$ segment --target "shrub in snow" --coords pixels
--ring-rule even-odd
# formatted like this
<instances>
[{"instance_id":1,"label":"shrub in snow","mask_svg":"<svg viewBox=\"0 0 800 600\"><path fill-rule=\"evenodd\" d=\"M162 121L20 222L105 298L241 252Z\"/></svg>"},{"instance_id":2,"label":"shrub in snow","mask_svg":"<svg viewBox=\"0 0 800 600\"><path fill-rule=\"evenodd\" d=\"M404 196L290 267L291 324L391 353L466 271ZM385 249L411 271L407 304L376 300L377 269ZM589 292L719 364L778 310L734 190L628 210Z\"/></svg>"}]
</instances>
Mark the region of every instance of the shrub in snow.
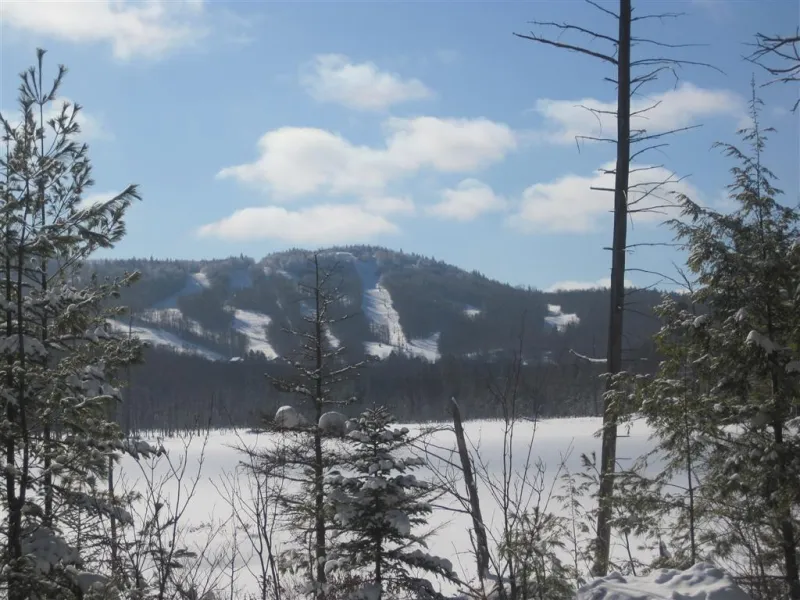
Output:
<instances>
[{"instance_id":1,"label":"shrub in snow","mask_svg":"<svg viewBox=\"0 0 800 600\"><path fill-rule=\"evenodd\" d=\"M743 590L735 584L731 576L713 565L706 563L699 563L684 571L668 569L660 569L644 576L624 576L617 572L595 580L578 591L577 600L653 600L670 598L686 600L752 600Z\"/></svg>"},{"instance_id":2,"label":"shrub in snow","mask_svg":"<svg viewBox=\"0 0 800 600\"><path fill-rule=\"evenodd\" d=\"M318 425L321 431L325 434L331 436L343 436L346 432L346 426L347 418L341 413L334 411L330 411L322 414L319 420Z\"/></svg>"},{"instance_id":3,"label":"shrub in snow","mask_svg":"<svg viewBox=\"0 0 800 600\"><path fill-rule=\"evenodd\" d=\"M360 574L362 583L354 592L356 597L380 600L388 589L395 598L408 591L415 598L442 598L429 580L416 576L423 572L453 581L457 580L450 561L429 554L423 550L425 535L416 532L433 509L427 501L433 492L429 483L417 479L411 472L424 464L423 460L410 454L409 429L392 427L394 419L384 407L365 411L357 422L358 428L346 436L351 445L351 474L333 473L326 479L330 489L328 503L334 515L334 525L340 535L335 554L329 555L325 568L328 573L342 568Z\"/></svg>"},{"instance_id":4,"label":"shrub in snow","mask_svg":"<svg viewBox=\"0 0 800 600\"><path fill-rule=\"evenodd\" d=\"M306 425L307 423L306 419L293 407L289 406L282 406L277 411L274 420L274 425L280 428L291 429L300 427Z\"/></svg>"}]
</instances>

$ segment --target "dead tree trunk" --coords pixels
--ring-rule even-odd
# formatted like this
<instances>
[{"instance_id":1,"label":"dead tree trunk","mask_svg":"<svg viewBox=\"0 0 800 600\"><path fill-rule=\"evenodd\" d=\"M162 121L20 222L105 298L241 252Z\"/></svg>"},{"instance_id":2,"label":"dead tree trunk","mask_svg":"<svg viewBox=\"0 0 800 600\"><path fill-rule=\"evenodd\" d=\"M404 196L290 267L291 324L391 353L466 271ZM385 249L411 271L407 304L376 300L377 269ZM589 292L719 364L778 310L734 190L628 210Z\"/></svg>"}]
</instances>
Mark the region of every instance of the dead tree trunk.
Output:
<instances>
[{"instance_id":1,"label":"dead tree trunk","mask_svg":"<svg viewBox=\"0 0 800 600\"><path fill-rule=\"evenodd\" d=\"M630 185L631 163L645 152L666 146L661 140L664 136L696 127L690 126L650 134L643 128L631 129L631 117L645 118L643 114L659 104L631 113L631 96L637 93L643 85L655 81L660 73L667 72L677 76L675 67L691 65L709 67L707 63L659 56L631 59L631 45L646 42L661 48L681 48L695 45L666 43L631 36L632 22L679 17L679 13L648 14L633 16L632 0L619 0L619 11L615 12L592 0L585 0L589 5L617 21L616 35L608 35L592 29L572 24L534 21L540 27L555 29L561 34L583 35L595 42L610 44L613 50L605 52L532 33L516 36L542 44L578 53L612 64L616 67L616 78L605 78L617 85L617 109L612 111L583 106L599 120L614 115L617 127L616 138L581 135L575 139L616 144L616 163L613 171L603 171L615 176L614 188L591 188L595 191L614 192L614 217L607 355L605 359L607 374L603 407L603 426L598 516L593 573L599 576L606 574L609 566L611 530L610 526L616 461L617 423L615 387L623 370L623 320L625 305L626 251L640 244L629 244L627 240L627 221L635 213L657 210L664 206L652 206L652 200L660 188L676 182L671 175L662 181L646 182ZM632 153L632 144L642 144L646 146ZM654 167L639 167L638 172Z\"/></svg>"},{"instance_id":2,"label":"dead tree trunk","mask_svg":"<svg viewBox=\"0 0 800 600\"><path fill-rule=\"evenodd\" d=\"M617 417L612 398L616 381L614 376L622 371L623 312L625 291L624 286L627 243L628 195L630 157L630 94L631 0L621 0L619 18L619 47L617 70L618 91L617 100L617 150L614 193L614 228L613 233L607 361L606 397L604 401L600 480L595 562L593 571L596 576L605 575L608 570L610 547L612 506L617 439Z\"/></svg>"},{"instance_id":3,"label":"dead tree trunk","mask_svg":"<svg viewBox=\"0 0 800 600\"><path fill-rule=\"evenodd\" d=\"M475 533L475 542L479 581L483 584L488 573L489 563L489 556L488 545L485 527L482 516L477 488L473 475L471 462L466 443L459 407L456 401L452 399L452 410L457 446L461 463L464 480L470 505L470 512Z\"/></svg>"}]
</instances>

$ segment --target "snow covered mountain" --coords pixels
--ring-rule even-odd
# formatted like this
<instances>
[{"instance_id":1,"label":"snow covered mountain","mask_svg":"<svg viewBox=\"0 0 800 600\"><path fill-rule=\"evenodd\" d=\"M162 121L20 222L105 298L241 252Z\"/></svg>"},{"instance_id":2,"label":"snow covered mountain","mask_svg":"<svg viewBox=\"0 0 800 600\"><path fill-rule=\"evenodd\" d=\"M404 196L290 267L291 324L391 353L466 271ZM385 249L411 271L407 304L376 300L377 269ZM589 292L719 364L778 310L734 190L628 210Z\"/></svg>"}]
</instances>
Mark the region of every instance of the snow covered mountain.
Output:
<instances>
[{"instance_id":1,"label":"snow covered mountain","mask_svg":"<svg viewBox=\"0 0 800 600\"><path fill-rule=\"evenodd\" d=\"M336 347L343 344L353 359L369 355L383 360L393 357L434 363L449 355L487 360L522 348L529 360L552 360L553 355L572 349L588 355L603 354L608 302L607 290L548 293L512 287L428 258L375 247L359 246L324 250L319 253L322 268L334 270L333 281L342 297L337 310L352 317L335 324L325 333L329 344ZM274 360L291 352L298 342L284 330L300 322L311 310L297 288L313 274L306 251L294 250L270 255L258 261L245 257L211 261L131 260L96 261L85 267L103 277L138 270L142 280L123 292L120 303L131 308L130 318L111 322L111 327L134 334L153 345L214 360ZM628 331L634 347L654 332L653 319L634 319ZM644 293L645 315L659 300L658 292Z\"/></svg>"}]
</instances>

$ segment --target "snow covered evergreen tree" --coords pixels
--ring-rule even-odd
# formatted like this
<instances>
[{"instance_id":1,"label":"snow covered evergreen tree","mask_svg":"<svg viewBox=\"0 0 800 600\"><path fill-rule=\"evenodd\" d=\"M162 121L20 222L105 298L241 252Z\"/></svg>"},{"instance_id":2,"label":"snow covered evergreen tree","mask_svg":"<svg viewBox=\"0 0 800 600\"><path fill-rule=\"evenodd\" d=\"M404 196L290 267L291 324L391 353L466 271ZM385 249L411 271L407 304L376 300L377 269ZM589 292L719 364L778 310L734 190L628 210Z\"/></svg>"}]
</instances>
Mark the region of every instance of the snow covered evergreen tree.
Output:
<instances>
[{"instance_id":1,"label":"snow covered evergreen tree","mask_svg":"<svg viewBox=\"0 0 800 600\"><path fill-rule=\"evenodd\" d=\"M410 453L409 429L392 427L394 420L386 408L380 407L366 410L358 420L357 429L347 434L352 446L351 462L354 473L333 473L328 479L331 489L329 501L334 514L334 522L343 534L335 553L325 564L326 572L341 569L360 574L361 582L350 597L374 600L385 598L442 598L430 581L419 574L429 574L453 581L458 580L449 560L432 556L423 550L425 537L414 530L424 525L433 508L428 502L434 491L428 483L418 479L410 472L424 464L424 460Z\"/></svg>"},{"instance_id":2,"label":"snow covered evergreen tree","mask_svg":"<svg viewBox=\"0 0 800 600\"><path fill-rule=\"evenodd\" d=\"M673 351L653 388L656 394L643 410L654 426L672 465L693 468L700 484L693 492L695 508L714 520L714 529L698 532L695 541L739 576L754 598L800 598L797 549L800 542L800 343L800 211L779 202L773 175L763 163L767 131L760 125L760 103L754 91L750 106L751 126L739 132L749 148L746 152L730 144L719 144L727 156L736 160L729 196L738 206L731 214L722 214L682 197L683 217L672 223L689 253L688 265L698 282L692 299L707 312L699 316L677 305L665 306L666 322L662 342ZM688 386L676 368L686 362L695 382Z\"/></svg>"},{"instance_id":3,"label":"snow covered evergreen tree","mask_svg":"<svg viewBox=\"0 0 800 600\"><path fill-rule=\"evenodd\" d=\"M43 50L37 51L37 64L21 75L18 117L0 115L5 153L0 163L0 227L4 233L0 247L0 295L4 326L0 340L0 442L3 448L2 511L2 564L0 584L10 600L37 598L82 598L92 588L106 588L107 578L101 565L89 564L81 551L83 526L122 512L112 499L104 498L96 485L106 473L111 455L124 448L120 429L108 419L108 405L120 400L114 377L115 370L137 359L140 347L136 341L118 339L107 332L105 301L134 279L130 276L111 281L83 280L78 276L80 264L96 249L112 247L125 233L123 217L131 202L139 197L134 185L113 198L87 205L84 196L93 183L87 145L78 143L80 106L68 103L54 106L66 69L60 66L52 87L43 85Z\"/></svg>"}]
</instances>

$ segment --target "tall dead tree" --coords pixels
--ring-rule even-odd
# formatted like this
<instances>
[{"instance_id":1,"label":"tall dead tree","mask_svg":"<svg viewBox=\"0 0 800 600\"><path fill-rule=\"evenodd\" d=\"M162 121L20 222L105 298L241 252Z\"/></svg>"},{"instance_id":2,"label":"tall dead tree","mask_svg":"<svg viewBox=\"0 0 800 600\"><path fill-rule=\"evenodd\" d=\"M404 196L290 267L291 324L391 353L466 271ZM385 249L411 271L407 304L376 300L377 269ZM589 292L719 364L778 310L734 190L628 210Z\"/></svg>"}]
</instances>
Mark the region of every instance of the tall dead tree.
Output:
<instances>
[{"instance_id":1,"label":"tall dead tree","mask_svg":"<svg viewBox=\"0 0 800 600\"><path fill-rule=\"evenodd\" d=\"M611 45L611 51L601 51L536 34L513 34L524 39L593 57L611 65L616 69L616 78L604 78L617 86L617 110L609 111L585 106L601 123L603 117L613 116L616 121L616 137L578 136L581 140L616 144L616 164L613 170L602 172L615 177L614 188L591 188L597 191L614 192L614 207L609 324L606 362L607 368L606 388L604 398L600 485L599 489L597 527L593 573L600 577L608 572L610 550L612 505L616 464L618 376L623 370L623 320L625 304L626 253L636 245L627 242L628 217L637 212L656 211L671 203L666 197L660 196L666 186L677 181L670 175L665 179L630 184L629 179L632 172L659 169L662 165L631 168L632 163L645 152L665 146L661 138L672 133L693 128L687 127L649 134L645 128L631 128L631 118L644 118L644 113L656 107L657 103L636 111L631 112L631 97L637 94L642 86L656 80L661 73L670 72L677 78L676 68L685 65L710 66L700 62L659 56L631 59L632 47L645 44L662 48L680 48L694 45L666 43L632 36L632 25L638 21L679 17L678 12L633 16L632 0L619 0L618 13L590 0L585 0L590 5L616 21L616 34L607 34L574 24L537 21L531 22L540 28L554 30L562 34L575 34L588 37L591 41ZM633 144L643 144L635 152L631 152Z\"/></svg>"}]
</instances>

